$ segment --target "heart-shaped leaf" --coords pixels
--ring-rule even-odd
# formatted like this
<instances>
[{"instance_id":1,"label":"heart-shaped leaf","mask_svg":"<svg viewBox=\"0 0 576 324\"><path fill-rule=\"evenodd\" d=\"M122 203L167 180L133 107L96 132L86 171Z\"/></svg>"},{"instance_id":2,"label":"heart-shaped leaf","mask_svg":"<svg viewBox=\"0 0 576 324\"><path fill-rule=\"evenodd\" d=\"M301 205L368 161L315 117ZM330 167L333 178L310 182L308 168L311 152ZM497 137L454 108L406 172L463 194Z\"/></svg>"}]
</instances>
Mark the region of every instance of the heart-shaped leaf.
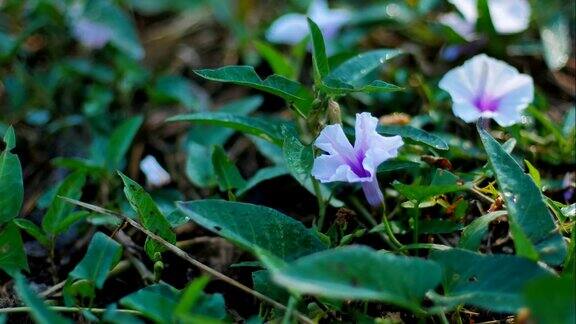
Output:
<instances>
[{"instance_id":1,"label":"heart-shaped leaf","mask_svg":"<svg viewBox=\"0 0 576 324\"><path fill-rule=\"evenodd\" d=\"M183 216L197 223L207 229L229 240L243 248L255 254L261 250L283 260L290 260L319 251L324 250L325 246L315 234L301 223L271 208L250 204L220 200L201 200L203 201L178 202L177 205Z\"/></svg>"}]
</instances>

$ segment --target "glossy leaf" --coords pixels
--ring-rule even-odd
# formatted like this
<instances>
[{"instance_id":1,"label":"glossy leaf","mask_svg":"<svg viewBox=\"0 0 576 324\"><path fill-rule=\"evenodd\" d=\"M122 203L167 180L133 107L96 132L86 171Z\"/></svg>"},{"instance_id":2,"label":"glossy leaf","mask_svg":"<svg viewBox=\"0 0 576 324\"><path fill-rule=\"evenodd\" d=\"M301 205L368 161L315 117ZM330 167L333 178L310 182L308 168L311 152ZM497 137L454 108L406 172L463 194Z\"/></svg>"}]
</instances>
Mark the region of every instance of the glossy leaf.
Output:
<instances>
[{"instance_id":1,"label":"glossy leaf","mask_svg":"<svg viewBox=\"0 0 576 324\"><path fill-rule=\"evenodd\" d=\"M75 280L84 279L88 280L93 283L96 288L102 288L110 270L119 262L122 254L122 249L121 245L106 235L98 231L92 238L84 257L69 274L69 277Z\"/></svg>"},{"instance_id":2,"label":"glossy leaf","mask_svg":"<svg viewBox=\"0 0 576 324\"><path fill-rule=\"evenodd\" d=\"M388 92L401 90L400 87L390 84L380 80L367 80L367 76L383 65L389 60L401 54L401 50L381 49L360 54L346 61L334 69L322 79L324 89L328 92L338 94L343 94L351 92Z\"/></svg>"},{"instance_id":3,"label":"glossy leaf","mask_svg":"<svg viewBox=\"0 0 576 324\"><path fill-rule=\"evenodd\" d=\"M274 273L273 277L276 282L292 291L334 299L349 300L379 301L396 305L417 312L421 311L421 303L426 293L436 287L441 282L441 267L434 262L418 258L399 256L383 252L379 252L367 247L357 246L350 246L330 250L310 255L297 260Z\"/></svg>"},{"instance_id":4,"label":"glossy leaf","mask_svg":"<svg viewBox=\"0 0 576 324\"><path fill-rule=\"evenodd\" d=\"M20 162L18 156L10 152L15 146L15 134L13 128L9 127L6 132L4 138L4 142L6 146L5 150L0 153L0 226L5 223L18 216L23 202L24 191L22 173Z\"/></svg>"},{"instance_id":5,"label":"glossy leaf","mask_svg":"<svg viewBox=\"0 0 576 324\"><path fill-rule=\"evenodd\" d=\"M24 277L19 273L15 278L15 289L18 295L24 304L30 308L31 312L30 312L37 324L51 324L58 323L67 324L72 322L66 318L62 317L53 311L49 309L47 305L37 296L34 293L29 286Z\"/></svg>"},{"instance_id":6,"label":"glossy leaf","mask_svg":"<svg viewBox=\"0 0 576 324\"><path fill-rule=\"evenodd\" d=\"M139 220L142 226L169 242L174 244L176 241L176 235L172 230L170 224L163 215L150 195L137 183L120 172L118 172L124 184L124 191L125 195L133 209L137 212ZM156 253L166 250L161 244L147 237L145 245L145 249L148 255L152 260L157 261Z\"/></svg>"},{"instance_id":7,"label":"glossy leaf","mask_svg":"<svg viewBox=\"0 0 576 324\"><path fill-rule=\"evenodd\" d=\"M197 113L186 115L179 115L168 119L169 122L185 121L197 123L206 125L210 125L230 128L241 132L257 136L277 144L281 142L281 137L279 127L280 126L270 121L260 118L217 112L207 112L203 113Z\"/></svg>"},{"instance_id":8,"label":"glossy leaf","mask_svg":"<svg viewBox=\"0 0 576 324\"><path fill-rule=\"evenodd\" d=\"M326 247L315 234L301 223L271 208L256 205L220 200L203 200L201 201L181 202L177 204L184 217L197 223L203 227L229 240L252 253L259 249L267 252L278 258L285 260L292 260L305 255L325 249Z\"/></svg>"},{"instance_id":9,"label":"glossy leaf","mask_svg":"<svg viewBox=\"0 0 576 324\"><path fill-rule=\"evenodd\" d=\"M0 230L0 252L0 269L1 269L13 277L22 270L28 270L28 264L27 259L19 229L13 222L7 222Z\"/></svg>"},{"instance_id":10,"label":"glossy leaf","mask_svg":"<svg viewBox=\"0 0 576 324\"><path fill-rule=\"evenodd\" d=\"M64 197L76 200L79 200L82 194L82 189L85 183L86 178L84 174L79 172L70 174L59 186L55 196L42 221L42 228L46 233L54 235L62 231L62 225L70 215L73 212L74 206L66 202L58 197Z\"/></svg>"},{"instance_id":11,"label":"glossy leaf","mask_svg":"<svg viewBox=\"0 0 576 324\"><path fill-rule=\"evenodd\" d=\"M243 189L246 185L246 180L243 178L238 169L234 164L229 158L224 150L221 146L214 146L212 153L212 162L216 175L218 179L220 190L225 191L229 191L235 189Z\"/></svg>"},{"instance_id":12,"label":"glossy leaf","mask_svg":"<svg viewBox=\"0 0 576 324\"><path fill-rule=\"evenodd\" d=\"M396 181L391 185L405 197L412 201L421 202L425 201L430 198L440 195L459 191L467 189L462 185L434 185L404 184Z\"/></svg>"},{"instance_id":13,"label":"glossy leaf","mask_svg":"<svg viewBox=\"0 0 576 324\"><path fill-rule=\"evenodd\" d=\"M113 131L110 137L106 153L106 165L109 170L113 171L119 169L120 165L129 149L135 136L143 122L143 116L136 116L125 121Z\"/></svg>"},{"instance_id":14,"label":"glossy leaf","mask_svg":"<svg viewBox=\"0 0 576 324\"><path fill-rule=\"evenodd\" d=\"M427 145L436 149L443 150L448 150L449 146L444 140L437 136L433 134L427 132L420 129L409 126L379 126L377 130L380 134L388 136L393 136L398 135L405 139L418 143Z\"/></svg>"},{"instance_id":15,"label":"glossy leaf","mask_svg":"<svg viewBox=\"0 0 576 324\"><path fill-rule=\"evenodd\" d=\"M561 235L557 232L552 216L548 210L540 191L532 179L523 171L521 167L512 156L503 150L502 146L483 129L477 128L489 158L490 164L496 176L499 188L506 203L517 253L527 257L534 257L534 250L538 253L537 257L548 263L556 265L561 263L566 255L566 245Z\"/></svg>"},{"instance_id":16,"label":"glossy leaf","mask_svg":"<svg viewBox=\"0 0 576 324\"><path fill-rule=\"evenodd\" d=\"M212 69L196 70L195 73L209 80L221 82L227 82L250 87L267 92L285 99L288 103L293 104L296 109L301 115L306 116L310 113L312 102L312 97L308 90L299 83L288 79L279 75L272 75L263 80L258 76L253 67L249 66L227 66L217 69Z\"/></svg>"},{"instance_id":17,"label":"glossy leaf","mask_svg":"<svg viewBox=\"0 0 576 324\"><path fill-rule=\"evenodd\" d=\"M522 290L524 285L539 277L553 276L551 272L543 268L536 263L524 258L511 255L484 255L465 250L455 249L440 251L433 251L430 258L443 266L444 270L444 296L435 296L434 301L440 305L450 308L460 304L471 305L495 312L515 313L521 308L525 306L522 296Z\"/></svg>"}]
</instances>

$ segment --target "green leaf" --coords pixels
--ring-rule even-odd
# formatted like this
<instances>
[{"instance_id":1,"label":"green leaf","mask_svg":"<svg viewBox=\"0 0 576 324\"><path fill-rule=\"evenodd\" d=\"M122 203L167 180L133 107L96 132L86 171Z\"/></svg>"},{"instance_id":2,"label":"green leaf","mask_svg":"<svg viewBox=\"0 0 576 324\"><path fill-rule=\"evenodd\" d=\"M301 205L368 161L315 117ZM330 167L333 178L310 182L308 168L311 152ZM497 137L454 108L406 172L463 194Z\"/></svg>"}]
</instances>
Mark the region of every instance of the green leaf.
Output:
<instances>
[{"instance_id":1,"label":"green leaf","mask_svg":"<svg viewBox=\"0 0 576 324\"><path fill-rule=\"evenodd\" d=\"M144 288L125 297L120 300L120 304L131 309L141 312L146 317L157 323L172 323L174 313L180 294L178 290L166 284L155 284Z\"/></svg>"},{"instance_id":2,"label":"green leaf","mask_svg":"<svg viewBox=\"0 0 576 324\"><path fill-rule=\"evenodd\" d=\"M193 122L205 125L210 125L230 128L241 132L257 136L274 143L280 146L281 141L281 137L279 129L279 123L275 123L262 118L252 117L220 112L205 112L201 113L196 113L185 115L179 115L168 119L167 122L173 122L184 121Z\"/></svg>"},{"instance_id":3,"label":"green leaf","mask_svg":"<svg viewBox=\"0 0 576 324\"><path fill-rule=\"evenodd\" d=\"M218 179L219 186L221 191L229 191L233 189L241 189L246 186L246 182L235 165L229 158L224 150L221 146L214 146L212 152L212 161L214 169Z\"/></svg>"},{"instance_id":4,"label":"green leaf","mask_svg":"<svg viewBox=\"0 0 576 324\"><path fill-rule=\"evenodd\" d=\"M273 47L264 42L256 41L254 45L259 54L263 57L270 66L274 73L289 79L294 79L295 69L290 61L280 52Z\"/></svg>"},{"instance_id":5,"label":"green leaf","mask_svg":"<svg viewBox=\"0 0 576 324\"><path fill-rule=\"evenodd\" d=\"M311 110L313 98L306 88L299 83L288 79L279 75L272 75L263 80L258 76L253 67L249 66L227 66L217 69L212 69L196 70L195 73L202 77L212 81L225 82L251 87L263 91L267 92L285 99L288 103L293 104L297 112L303 116L307 116Z\"/></svg>"},{"instance_id":6,"label":"green leaf","mask_svg":"<svg viewBox=\"0 0 576 324\"><path fill-rule=\"evenodd\" d=\"M185 288L179 301L175 309L175 313L177 316L186 315L198 302L203 295L203 291L207 284L209 283L210 279L208 276L204 275L194 280Z\"/></svg>"},{"instance_id":7,"label":"green leaf","mask_svg":"<svg viewBox=\"0 0 576 324\"><path fill-rule=\"evenodd\" d=\"M72 322L67 319L60 316L56 313L49 309L39 297L35 295L28 285L25 278L21 274L15 275L15 289L22 302L31 309L31 314L37 324L53 324L58 323L67 324Z\"/></svg>"},{"instance_id":8,"label":"green leaf","mask_svg":"<svg viewBox=\"0 0 576 324\"><path fill-rule=\"evenodd\" d=\"M380 134L384 135L393 136L398 135L402 137L403 139L407 139L417 143L424 144L439 150L448 150L449 146L444 140L437 136L433 134L427 132L420 129L409 126L379 126L377 130Z\"/></svg>"},{"instance_id":9,"label":"green leaf","mask_svg":"<svg viewBox=\"0 0 576 324\"><path fill-rule=\"evenodd\" d=\"M576 323L576 294L574 288L576 284L573 276L564 276L560 278L548 277L534 280L526 285L523 292L524 300L530 311L530 316L537 323L563 323L567 324Z\"/></svg>"},{"instance_id":10,"label":"green leaf","mask_svg":"<svg viewBox=\"0 0 576 324\"><path fill-rule=\"evenodd\" d=\"M22 170L18 156L10 152L15 146L15 134L13 128L9 127L5 134L4 139L6 146L5 150L0 155L0 226L5 223L18 216L23 202L24 190L22 176Z\"/></svg>"},{"instance_id":11,"label":"green leaf","mask_svg":"<svg viewBox=\"0 0 576 324\"><path fill-rule=\"evenodd\" d=\"M463 225L457 222L451 221L449 220L433 219L431 220L424 220L420 221L419 228L419 232L425 234L438 234L451 233L461 229Z\"/></svg>"},{"instance_id":12,"label":"green leaf","mask_svg":"<svg viewBox=\"0 0 576 324\"><path fill-rule=\"evenodd\" d=\"M137 183L120 172L118 172L124 184L124 191L125 195L133 209L137 212L139 220L142 226L161 237L168 242L174 244L176 241L176 235L172 230L170 224L161 212L150 195ZM156 253L166 250L161 244L147 237L145 245L145 249L148 255L153 261L157 261Z\"/></svg>"},{"instance_id":13,"label":"green leaf","mask_svg":"<svg viewBox=\"0 0 576 324\"><path fill-rule=\"evenodd\" d=\"M193 95L193 84L187 79L177 75L166 75L158 78L155 83L153 88L150 89L151 96L155 103L164 104L180 103L184 107L189 110L199 110L199 105L197 97Z\"/></svg>"},{"instance_id":14,"label":"green leaf","mask_svg":"<svg viewBox=\"0 0 576 324\"><path fill-rule=\"evenodd\" d=\"M432 299L439 304L450 308L460 304L471 305L495 312L516 313L520 308L525 307L522 296L522 290L525 284L536 278L546 276L552 276L551 272L541 267L536 263L524 258L511 255L484 255L465 250L455 249L441 251L433 250L430 257L444 267L444 296L436 296Z\"/></svg>"},{"instance_id":15,"label":"green leaf","mask_svg":"<svg viewBox=\"0 0 576 324\"><path fill-rule=\"evenodd\" d=\"M49 246L50 242L48 238L42 229L34 223L27 219L22 218L18 218L13 221L17 226L25 231L42 245L45 247Z\"/></svg>"},{"instance_id":16,"label":"green leaf","mask_svg":"<svg viewBox=\"0 0 576 324\"><path fill-rule=\"evenodd\" d=\"M254 254L259 249L271 254L276 257L285 260L292 260L305 255L325 249L326 247L315 234L301 223L271 208L256 205L220 200L201 200L203 201L181 202L176 203L184 216L216 234L220 235Z\"/></svg>"},{"instance_id":17,"label":"green leaf","mask_svg":"<svg viewBox=\"0 0 576 324\"><path fill-rule=\"evenodd\" d=\"M246 182L245 186L236 192L236 196L241 196L261 183L268 180L278 177L283 176L288 174L286 167L279 165L281 166L275 166L263 168L259 170Z\"/></svg>"},{"instance_id":18,"label":"green leaf","mask_svg":"<svg viewBox=\"0 0 576 324\"><path fill-rule=\"evenodd\" d=\"M376 251L370 248L361 246L350 246L325 251L310 255L297 260L278 271L273 273L273 279L279 284L294 292L342 300L353 300L378 301L393 304L417 312L421 312L421 303L426 293L440 284L442 269L434 262L418 258L395 255Z\"/></svg>"},{"instance_id":19,"label":"green leaf","mask_svg":"<svg viewBox=\"0 0 576 324\"><path fill-rule=\"evenodd\" d=\"M400 87L390 84L380 80L375 80L368 78L369 75L389 60L401 54L402 50L382 49L380 50L375 50L360 54L346 61L342 64L334 69L327 75L323 79L323 87L327 92L337 94L343 94L351 92L388 92L401 90Z\"/></svg>"},{"instance_id":20,"label":"green leaf","mask_svg":"<svg viewBox=\"0 0 576 324\"><path fill-rule=\"evenodd\" d=\"M212 187L216 185L217 181L211 158L211 154L210 147L205 146L192 141L187 144L186 152L187 151L186 167L185 171L188 178L193 184L199 187Z\"/></svg>"},{"instance_id":21,"label":"green leaf","mask_svg":"<svg viewBox=\"0 0 576 324\"><path fill-rule=\"evenodd\" d=\"M433 197L466 189L466 186L462 185L433 185L405 184L395 181L392 185L402 195L410 200L418 202L422 202L427 200Z\"/></svg>"},{"instance_id":22,"label":"green leaf","mask_svg":"<svg viewBox=\"0 0 576 324\"><path fill-rule=\"evenodd\" d=\"M121 245L101 232L97 232L92 238L84 257L69 274L69 277L75 280L85 279L91 281L96 288L102 288L110 270L118 263L122 255L122 249Z\"/></svg>"},{"instance_id":23,"label":"green leaf","mask_svg":"<svg viewBox=\"0 0 576 324\"><path fill-rule=\"evenodd\" d=\"M286 303L290 296L289 292L287 290L273 282L270 271L266 270L259 270L252 273L253 286L255 290L281 303Z\"/></svg>"},{"instance_id":24,"label":"green leaf","mask_svg":"<svg viewBox=\"0 0 576 324\"><path fill-rule=\"evenodd\" d=\"M320 80L327 76L330 71L328 60L326 53L326 49L324 39L321 30L315 22L309 18L307 18L309 28L312 38L312 53L313 63L316 74Z\"/></svg>"},{"instance_id":25,"label":"green leaf","mask_svg":"<svg viewBox=\"0 0 576 324\"><path fill-rule=\"evenodd\" d=\"M557 13L542 23L540 27L540 36L541 36L544 53L544 59L549 68L554 71L559 70L565 66L569 59L572 48L570 33L570 22L564 12L558 11Z\"/></svg>"},{"instance_id":26,"label":"green leaf","mask_svg":"<svg viewBox=\"0 0 576 324\"><path fill-rule=\"evenodd\" d=\"M517 254L528 257L533 257L533 251L537 251L541 259L550 264L556 265L561 263L566 255L566 245L562 237L556 230L556 226L540 191L529 175L525 174L521 167L512 156L503 150L502 146L483 129L479 127L478 130L493 170L508 211L511 228L515 243Z\"/></svg>"},{"instance_id":27,"label":"green leaf","mask_svg":"<svg viewBox=\"0 0 576 324\"><path fill-rule=\"evenodd\" d=\"M29 270L25 250L18 226L17 226L12 222L7 222L0 230L0 256L0 268L13 277L22 270Z\"/></svg>"},{"instance_id":28,"label":"green leaf","mask_svg":"<svg viewBox=\"0 0 576 324\"><path fill-rule=\"evenodd\" d=\"M528 169L529 174L534 182L538 188L542 188L541 177L539 172L528 160L524 160L525 163Z\"/></svg>"},{"instance_id":29,"label":"green leaf","mask_svg":"<svg viewBox=\"0 0 576 324\"><path fill-rule=\"evenodd\" d=\"M458 243L458 247L463 249L472 250L477 250L480 246L482 240L488 231L488 225L494 220L507 214L507 211L496 211L482 216L476 219L471 223L465 227Z\"/></svg>"},{"instance_id":30,"label":"green leaf","mask_svg":"<svg viewBox=\"0 0 576 324\"><path fill-rule=\"evenodd\" d=\"M75 172L66 177L59 186L55 196L42 221L42 228L46 233L54 235L62 231L62 224L68 216L72 213L74 206L66 202L58 197L64 197L76 200L79 200L82 194L82 189L85 183L85 175L79 172Z\"/></svg>"},{"instance_id":31,"label":"green leaf","mask_svg":"<svg viewBox=\"0 0 576 324\"><path fill-rule=\"evenodd\" d=\"M385 161L381 164L380 165L377 170L378 173L385 173L394 172L402 170L411 170L420 168L420 164L415 162L410 161L392 160L388 160L386 161Z\"/></svg>"},{"instance_id":32,"label":"green leaf","mask_svg":"<svg viewBox=\"0 0 576 324\"><path fill-rule=\"evenodd\" d=\"M144 120L142 116L137 116L129 119L124 122L113 131L110 137L106 153L106 167L112 171L120 168L121 163L129 149L135 136Z\"/></svg>"}]
</instances>

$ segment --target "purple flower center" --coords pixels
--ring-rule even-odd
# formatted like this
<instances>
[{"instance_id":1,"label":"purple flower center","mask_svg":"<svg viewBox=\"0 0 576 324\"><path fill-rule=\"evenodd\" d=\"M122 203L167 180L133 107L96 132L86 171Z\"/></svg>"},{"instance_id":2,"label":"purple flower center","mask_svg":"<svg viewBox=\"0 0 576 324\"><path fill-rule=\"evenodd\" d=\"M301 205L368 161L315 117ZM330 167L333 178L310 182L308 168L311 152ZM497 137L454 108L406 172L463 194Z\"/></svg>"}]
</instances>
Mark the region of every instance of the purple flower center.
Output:
<instances>
[{"instance_id":1,"label":"purple flower center","mask_svg":"<svg viewBox=\"0 0 576 324\"><path fill-rule=\"evenodd\" d=\"M365 169L363 165L363 161L365 157L365 152L361 151L358 151L355 155L352 160L347 161L347 163L350 167L353 172L359 177L363 178L371 176L369 172Z\"/></svg>"},{"instance_id":2,"label":"purple flower center","mask_svg":"<svg viewBox=\"0 0 576 324\"><path fill-rule=\"evenodd\" d=\"M473 104L480 112L493 112L497 111L499 107L500 101L498 98L491 98L487 96L483 95L481 95L474 99Z\"/></svg>"}]
</instances>

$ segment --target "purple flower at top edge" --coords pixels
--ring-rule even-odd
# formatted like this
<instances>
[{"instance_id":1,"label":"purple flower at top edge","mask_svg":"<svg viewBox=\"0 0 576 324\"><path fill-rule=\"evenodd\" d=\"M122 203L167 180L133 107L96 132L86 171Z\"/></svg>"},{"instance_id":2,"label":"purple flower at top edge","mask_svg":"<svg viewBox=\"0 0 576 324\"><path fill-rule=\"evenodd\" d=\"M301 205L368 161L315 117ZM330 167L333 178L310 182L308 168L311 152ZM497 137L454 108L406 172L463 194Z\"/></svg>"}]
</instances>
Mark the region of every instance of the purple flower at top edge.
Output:
<instances>
[{"instance_id":1,"label":"purple flower at top edge","mask_svg":"<svg viewBox=\"0 0 576 324\"><path fill-rule=\"evenodd\" d=\"M314 161L312 175L322 183L339 181L353 183L360 182L367 200L373 206L379 206L383 200L383 195L379 187L376 175L378 166L383 162L397 156L398 150L403 144L401 136L385 137L377 133L378 119L365 112L356 115L354 147L345 135L342 126L338 124L326 126L315 141L314 145L329 154L319 155Z\"/></svg>"},{"instance_id":2,"label":"purple flower at top edge","mask_svg":"<svg viewBox=\"0 0 576 324\"><path fill-rule=\"evenodd\" d=\"M74 37L84 46L91 49L99 49L105 46L109 42L112 35L112 30L108 27L104 25L90 20L85 18L80 18L76 21L74 21L72 28Z\"/></svg>"},{"instance_id":3,"label":"purple flower at top edge","mask_svg":"<svg viewBox=\"0 0 576 324\"><path fill-rule=\"evenodd\" d=\"M504 127L518 123L521 119L521 113L532 102L534 95L534 87L532 78L528 75L519 73L518 70L504 62L489 57L484 54L480 54L467 61L461 66L453 69L446 74L439 83L439 87L449 93L453 102L453 111L455 115L467 122L473 122L481 118L492 118L500 125Z\"/></svg>"}]
</instances>

